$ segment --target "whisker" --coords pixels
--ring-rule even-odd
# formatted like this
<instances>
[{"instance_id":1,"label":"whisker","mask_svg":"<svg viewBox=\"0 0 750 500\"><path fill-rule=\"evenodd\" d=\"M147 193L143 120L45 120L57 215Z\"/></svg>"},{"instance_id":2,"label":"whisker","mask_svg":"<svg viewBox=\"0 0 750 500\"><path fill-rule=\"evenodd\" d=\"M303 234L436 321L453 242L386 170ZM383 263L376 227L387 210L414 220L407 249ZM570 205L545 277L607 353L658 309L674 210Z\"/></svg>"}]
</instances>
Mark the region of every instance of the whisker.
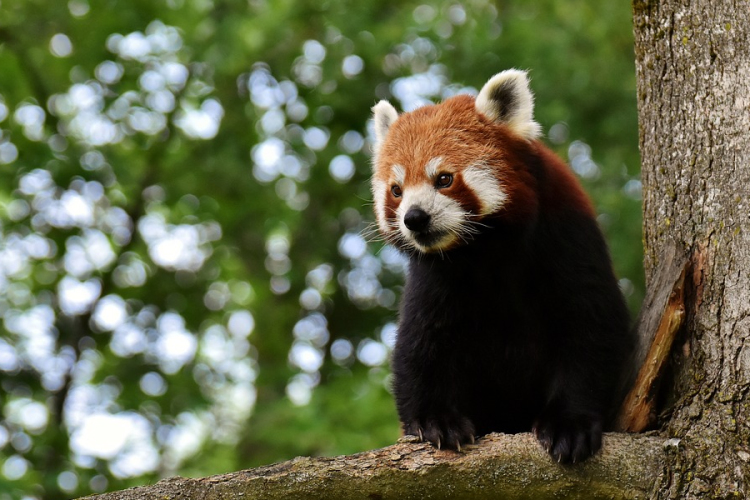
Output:
<instances>
[{"instance_id":1,"label":"whisker","mask_svg":"<svg viewBox=\"0 0 750 500\"><path fill-rule=\"evenodd\" d=\"M482 217L478 214L467 213L466 215L465 213L465 221L467 224L479 226L489 228L490 226L481 222L477 220L473 220L473 218L475 218Z\"/></svg>"},{"instance_id":2,"label":"whisker","mask_svg":"<svg viewBox=\"0 0 750 500\"><path fill-rule=\"evenodd\" d=\"M367 228L360 231L360 235L367 241L372 242L380 241L384 241L385 236L381 234L378 228Z\"/></svg>"},{"instance_id":3,"label":"whisker","mask_svg":"<svg viewBox=\"0 0 750 500\"><path fill-rule=\"evenodd\" d=\"M459 230L454 230L450 232L452 234L461 240L463 243L467 244L470 242L464 237L466 236L471 238L469 239L473 239L470 234L468 235Z\"/></svg>"},{"instance_id":4,"label":"whisker","mask_svg":"<svg viewBox=\"0 0 750 500\"><path fill-rule=\"evenodd\" d=\"M481 229L475 228L468 226L463 226L457 231L459 232L463 232L463 233L476 235L481 233Z\"/></svg>"}]
</instances>

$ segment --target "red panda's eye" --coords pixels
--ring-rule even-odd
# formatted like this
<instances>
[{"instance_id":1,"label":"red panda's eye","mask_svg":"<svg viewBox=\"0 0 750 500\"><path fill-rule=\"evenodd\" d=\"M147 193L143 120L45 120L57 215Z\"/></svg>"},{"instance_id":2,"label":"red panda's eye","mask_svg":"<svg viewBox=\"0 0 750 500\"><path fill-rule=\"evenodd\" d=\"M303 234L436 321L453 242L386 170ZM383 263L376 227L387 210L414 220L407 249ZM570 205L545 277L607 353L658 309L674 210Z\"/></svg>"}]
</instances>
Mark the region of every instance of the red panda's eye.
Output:
<instances>
[{"instance_id":1,"label":"red panda's eye","mask_svg":"<svg viewBox=\"0 0 750 500\"><path fill-rule=\"evenodd\" d=\"M401 187L397 185L393 185L391 189L391 193L392 193L394 197L399 197L402 195L402 191Z\"/></svg>"},{"instance_id":2,"label":"red panda's eye","mask_svg":"<svg viewBox=\"0 0 750 500\"><path fill-rule=\"evenodd\" d=\"M450 186L452 184L453 180L453 176L450 174L444 174L446 173L439 175L436 181L436 187L441 188L446 188Z\"/></svg>"}]
</instances>

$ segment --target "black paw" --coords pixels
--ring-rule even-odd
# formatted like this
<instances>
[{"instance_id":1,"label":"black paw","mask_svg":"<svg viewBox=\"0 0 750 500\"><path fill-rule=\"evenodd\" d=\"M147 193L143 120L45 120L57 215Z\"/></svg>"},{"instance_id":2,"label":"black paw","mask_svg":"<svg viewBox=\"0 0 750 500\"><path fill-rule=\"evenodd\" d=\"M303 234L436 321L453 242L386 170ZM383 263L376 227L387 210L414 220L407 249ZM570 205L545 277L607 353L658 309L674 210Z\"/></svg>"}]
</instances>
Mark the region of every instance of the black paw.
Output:
<instances>
[{"instance_id":1,"label":"black paw","mask_svg":"<svg viewBox=\"0 0 750 500\"><path fill-rule=\"evenodd\" d=\"M456 416L445 416L412 421L404 425L404 430L405 434L411 434L419 437L421 441L427 441L439 449L447 448L461 451L461 446L469 443L474 444L475 432L473 423L468 419L464 417L455 415Z\"/></svg>"},{"instance_id":2,"label":"black paw","mask_svg":"<svg viewBox=\"0 0 750 500\"><path fill-rule=\"evenodd\" d=\"M602 444L602 424L600 419L587 416L563 416L555 412L545 412L534 424L533 431L539 441L552 458L561 463L575 463L580 462L592 456L598 452Z\"/></svg>"}]
</instances>

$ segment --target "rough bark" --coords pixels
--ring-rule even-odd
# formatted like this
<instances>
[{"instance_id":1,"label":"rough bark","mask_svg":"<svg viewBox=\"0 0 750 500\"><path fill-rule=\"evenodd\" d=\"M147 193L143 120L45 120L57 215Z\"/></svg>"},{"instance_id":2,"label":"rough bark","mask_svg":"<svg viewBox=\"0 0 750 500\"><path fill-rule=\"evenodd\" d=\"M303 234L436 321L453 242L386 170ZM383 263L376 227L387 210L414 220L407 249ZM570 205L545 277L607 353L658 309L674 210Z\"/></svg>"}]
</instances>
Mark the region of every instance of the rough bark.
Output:
<instances>
[{"instance_id":1,"label":"rough bark","mask_svg":"<svg viewBox=\"0 0 750 500\"><path fill-rule=\"evenodd\" d=\"M323 500L370 499L524 499L533 500L556 499L646 499L662 470L665 455L671 454L675 442L644 435L607 434L601 454L581 464L566 467L553 461L531 434L504 435L494 434L481 439L461 453L436 450L432 445L404 440L393 446L348 456L329 458L297 458L287 462L245 471L197 479L171 478L155 484L86 498L92 500L247 499L251 498Z\"/></svg>"},{"instance_id":2,"label":"rough bark","mask_svg":"<svg viewBox=\"0 0 750 500\"><path fill-rule=\"evenodd\" d=\"M645 257L647 283L658 267L661 250L672 243L686 248L691 261L685 296L686 324L672 359L672 397L666 408L665 428L671 437L680 439L679 450L668 458L669 473L662 478L656 498L746 498L750 493L750 291L750 65L750 2L738 0L634 1L634 18L644 205Z\"/></svg>"}]
</instances>

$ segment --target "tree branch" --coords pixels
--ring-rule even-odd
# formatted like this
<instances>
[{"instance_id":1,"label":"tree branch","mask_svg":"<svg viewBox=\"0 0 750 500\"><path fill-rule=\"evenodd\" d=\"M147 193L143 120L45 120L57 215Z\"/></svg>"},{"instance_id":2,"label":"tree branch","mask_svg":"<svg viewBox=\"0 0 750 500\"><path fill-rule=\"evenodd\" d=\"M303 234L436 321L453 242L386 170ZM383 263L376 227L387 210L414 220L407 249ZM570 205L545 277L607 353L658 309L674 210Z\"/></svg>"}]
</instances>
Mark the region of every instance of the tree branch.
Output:
<instances>
[{"instance_id":1,"label":"tree branch","mask_svg":"<svg viewBox=\"0 0 750 500\"><path fill-rule=\"evenodd\" d=\"M553 461L530 433L513 435L493 434L484 437L461 453L437 450L429 444L419 443L410 436L389 447L348 456L328 458L296 458L286 462L228 474L194 479L175 477L151 485L90 497L89 500L159 500L200 498L204 500L261 498L289 500L295 498L314 499L393 499L450 498L455 499L504 498L540 500L549 498L584 499L634 499L647 497L663 469L664 457L664 438L646 435L606 434L603 452L582 464L563 466Z\"/></svg>"},{"instance_id":2,"label":"tree branch","mask_svg":"<svg viewBox=\"0 0 750 500\"><path fill-rule=\"evenodd\" d=\"M621 408L617 429L629 432L641 432L654 426L657 410L656 401L675 338L683 325L685 317L685 284L689 261L683 248L675 243L669 242L660 254L660 263L649 283L647 292L637 324L638 335L640 345L633 365L640 368L637 377Z\"/></svg>"}]
</instances>

